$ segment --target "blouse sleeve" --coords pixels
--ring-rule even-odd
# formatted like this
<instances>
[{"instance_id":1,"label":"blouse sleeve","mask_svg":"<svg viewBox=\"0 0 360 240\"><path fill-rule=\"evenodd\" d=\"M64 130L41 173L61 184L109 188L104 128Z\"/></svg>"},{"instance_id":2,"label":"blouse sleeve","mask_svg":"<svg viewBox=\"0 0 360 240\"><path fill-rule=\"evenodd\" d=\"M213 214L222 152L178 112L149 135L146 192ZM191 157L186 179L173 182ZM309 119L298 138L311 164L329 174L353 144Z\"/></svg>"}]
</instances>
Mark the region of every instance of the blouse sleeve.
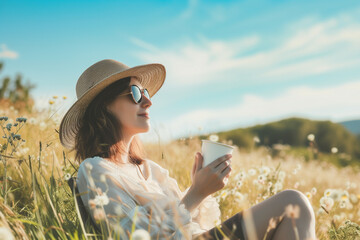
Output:
<instances>
[{"instance_id":1,"label":"blouse sleeve","mask_svg":"<svg viewBox=\"0 0 360 240\"><path fill-rule=\"evenodd\" d=\"M99 226L108 223L108 224L119 239L129 239L132 232L137 229L143 229L149 232L151 239L191 239L190 229L186 229L186 225L191 221L191 217L179 200L169 203L164 199L159 199L152 201L145 205L137 204L135 198L130 194L127 183L112 171L108 169L92 159L82 162L79 168L77 179L77 185L83 202L91 217Z\"/></svg>"},{"instance_id":2,"label":"blouse sleeve","mask_svg":"<svg viewBox=\"0 0 360 240\"><path fill-rule=\"evenodd\" d=\"M192 216L192 221L198 223L203 230L209 230L217 225L221 223L221 213L218 202L217 203L216 198L211 195L209 195L195 208L190 212L191 218ZM169 176L169 171L156 163L157 167L157 171L156 173L158 181L163 187L165 189L170 189L171 193L177 195L181 200L185 196L190 188L189 186L183 193L180 189L175 179Z\"/></svg>"},{"instance_id":3,"label":"blouse sleeve","mask_svg":"<svg viewBox=\"0 0 360 240\"><path fill-rule=\"evenodd\" d=\"M191 214L192 218L193 221L198 223L202 229L209 230L217 225L221 223L221 213L218 202L217 203L216 198L211 195L209 195L193 210ZM184 197L190 188L189 186L183 193L182 191L182 193Z\"/></svg>"}]
</instances>

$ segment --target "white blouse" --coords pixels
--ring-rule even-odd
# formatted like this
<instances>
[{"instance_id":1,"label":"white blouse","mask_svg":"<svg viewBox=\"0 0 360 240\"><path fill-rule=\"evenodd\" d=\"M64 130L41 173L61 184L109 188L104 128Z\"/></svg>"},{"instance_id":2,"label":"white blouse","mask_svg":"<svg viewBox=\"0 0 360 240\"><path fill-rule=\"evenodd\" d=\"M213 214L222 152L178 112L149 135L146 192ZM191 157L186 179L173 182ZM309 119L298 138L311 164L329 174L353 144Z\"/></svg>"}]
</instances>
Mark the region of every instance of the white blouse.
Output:
<instances>
[{"instance_id":1,"label":"white blouse","mask_svg":"<svg viewBox=\"0 0 360 240\"><path fill-rule=\"evenodd\" d=\"M185 196L190 187L183 192L179 188L176 180L169 176L169 171L165 169L153 161L146 159L143 164L139 166L148 179L144 178L135 164L124 164L121 166L100 157L95 157L86 159L80 164L77 177L77 186L83 202L92 219L99 219L99 215L94 210L103 207L111 229L123 239L129 239L128 235L135 229L144 229L148 231L152 239L191 239L207 231L221 223L220 217L221 213L217 201L210 195L205 198L197 207L190 212L186 209L184 204L180 204L181 199Z\"/></svg>"}]
</instances>

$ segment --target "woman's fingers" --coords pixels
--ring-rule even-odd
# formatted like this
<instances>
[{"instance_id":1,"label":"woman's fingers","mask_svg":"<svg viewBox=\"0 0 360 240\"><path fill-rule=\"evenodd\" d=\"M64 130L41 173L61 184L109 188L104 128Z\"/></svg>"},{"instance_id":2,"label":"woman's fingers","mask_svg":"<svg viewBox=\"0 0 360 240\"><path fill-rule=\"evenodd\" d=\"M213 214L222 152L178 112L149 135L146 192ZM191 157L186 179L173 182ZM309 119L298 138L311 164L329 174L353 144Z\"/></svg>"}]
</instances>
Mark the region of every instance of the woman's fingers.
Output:
<instances>
[{"instance_id":1,"label":"woman's fingers","mask_svg":"<svg viewBox=\"0 0 360 240\"><path fill-rule=\"evenodd\" d=\"M220 175L221 179L222 179L231 172L232 169L231 166L227 166L224 171L220 173Z\"/></svg>"},{"instance_id":2,"label":"woman's fingers","mask_svg":"<svg viewBox=\"0 0 360 240\"><path fill-rule=\"evenodd\" d=\"M200 170L202 168L203 162L203 158L201 153L197 152L197 161L196 168L196 172Z\"/></svg>"},{"instance_id":3,"label":"woman's fingers","mask_svg":"<svg viewBox=\"0 0 360 240\"><path fill-rule=\"evenodd\" d=\"M192 175L191 175L192 177L195 173L197 168L198 158L198 154L196 154L195 157L195 161L193 165L192 171Z\"/></svg>"},{"instance_id":4,"label":"woman's fingers","mask_svg":"<svg viewBox=\"0 0 360 240\"><path fill-rule=\"evenodd\" d=\"M222 163L227 160L231 158L232 156L232 154L227 154L223 156L218 158L219 159L214 160L213 162L209 164L210 167L215 169L219 167L221 164Z\"/></svg>"},{"instance_id":5,"label":"woman's fingers","mask_svg":"<svg viewBox=\"0 0 360 240\"><path fill-rule=\"evenodd\" d=\"M231 161L229 158L228 160L227 160L223 162L217 167L216 171L220 173L222 173L229 165L230 167Z\"/></svg>"}]
</instances>

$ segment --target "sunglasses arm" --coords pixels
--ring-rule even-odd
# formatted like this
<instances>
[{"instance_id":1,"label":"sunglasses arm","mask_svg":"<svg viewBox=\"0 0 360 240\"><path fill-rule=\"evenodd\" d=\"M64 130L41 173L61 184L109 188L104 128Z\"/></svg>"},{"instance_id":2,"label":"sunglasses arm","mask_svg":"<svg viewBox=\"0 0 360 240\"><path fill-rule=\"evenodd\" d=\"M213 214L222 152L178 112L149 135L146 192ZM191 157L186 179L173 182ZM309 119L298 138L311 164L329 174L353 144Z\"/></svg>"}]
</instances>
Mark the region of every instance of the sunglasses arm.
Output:
<instances>
[{"instance_id":1,"label":"sunglasses arm","mask_svg":"<svg viewBox=\"0 0 360 240\"><path fill-rule=\"evenodd\" d=\"M128 92L128 93L117 95L120 96L124 96L127 95L132 93L130 92Z\"/></svg>"}]
</instances>

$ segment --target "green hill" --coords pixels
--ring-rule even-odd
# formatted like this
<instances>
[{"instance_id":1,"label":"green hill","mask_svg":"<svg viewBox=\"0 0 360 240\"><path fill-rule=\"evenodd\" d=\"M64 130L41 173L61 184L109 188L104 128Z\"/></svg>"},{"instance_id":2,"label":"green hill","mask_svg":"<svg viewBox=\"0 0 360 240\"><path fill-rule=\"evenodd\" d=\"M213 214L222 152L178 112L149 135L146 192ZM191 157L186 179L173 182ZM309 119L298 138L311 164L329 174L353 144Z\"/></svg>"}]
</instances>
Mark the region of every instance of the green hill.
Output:
<instances>
[{"instance_id":1,"label":"green hill","mask_svg":"<svg viewBox=\"0 0 360 240\"><path fill-rule=\"evenodd\" d=\"M290 118L278 121L246 128L241 128L217 133L221 141L222 139L231 140L234 144L241 148L249 149L257 145L272 147L275 144L286 144L295 147L308 147L310 142L308 138L309 133L315 136L314 144L320 152L327 153L331 153L331 148L336 147L339 153L344 153L350 155L354 159L360 159L360 140L346 128L343 125L329 121L317 121L300 118ZM256 136L259 141L257 142L253 140ZM205 138L208 136L200 136L200 138Z\"/></svg>"}]
</instances>

